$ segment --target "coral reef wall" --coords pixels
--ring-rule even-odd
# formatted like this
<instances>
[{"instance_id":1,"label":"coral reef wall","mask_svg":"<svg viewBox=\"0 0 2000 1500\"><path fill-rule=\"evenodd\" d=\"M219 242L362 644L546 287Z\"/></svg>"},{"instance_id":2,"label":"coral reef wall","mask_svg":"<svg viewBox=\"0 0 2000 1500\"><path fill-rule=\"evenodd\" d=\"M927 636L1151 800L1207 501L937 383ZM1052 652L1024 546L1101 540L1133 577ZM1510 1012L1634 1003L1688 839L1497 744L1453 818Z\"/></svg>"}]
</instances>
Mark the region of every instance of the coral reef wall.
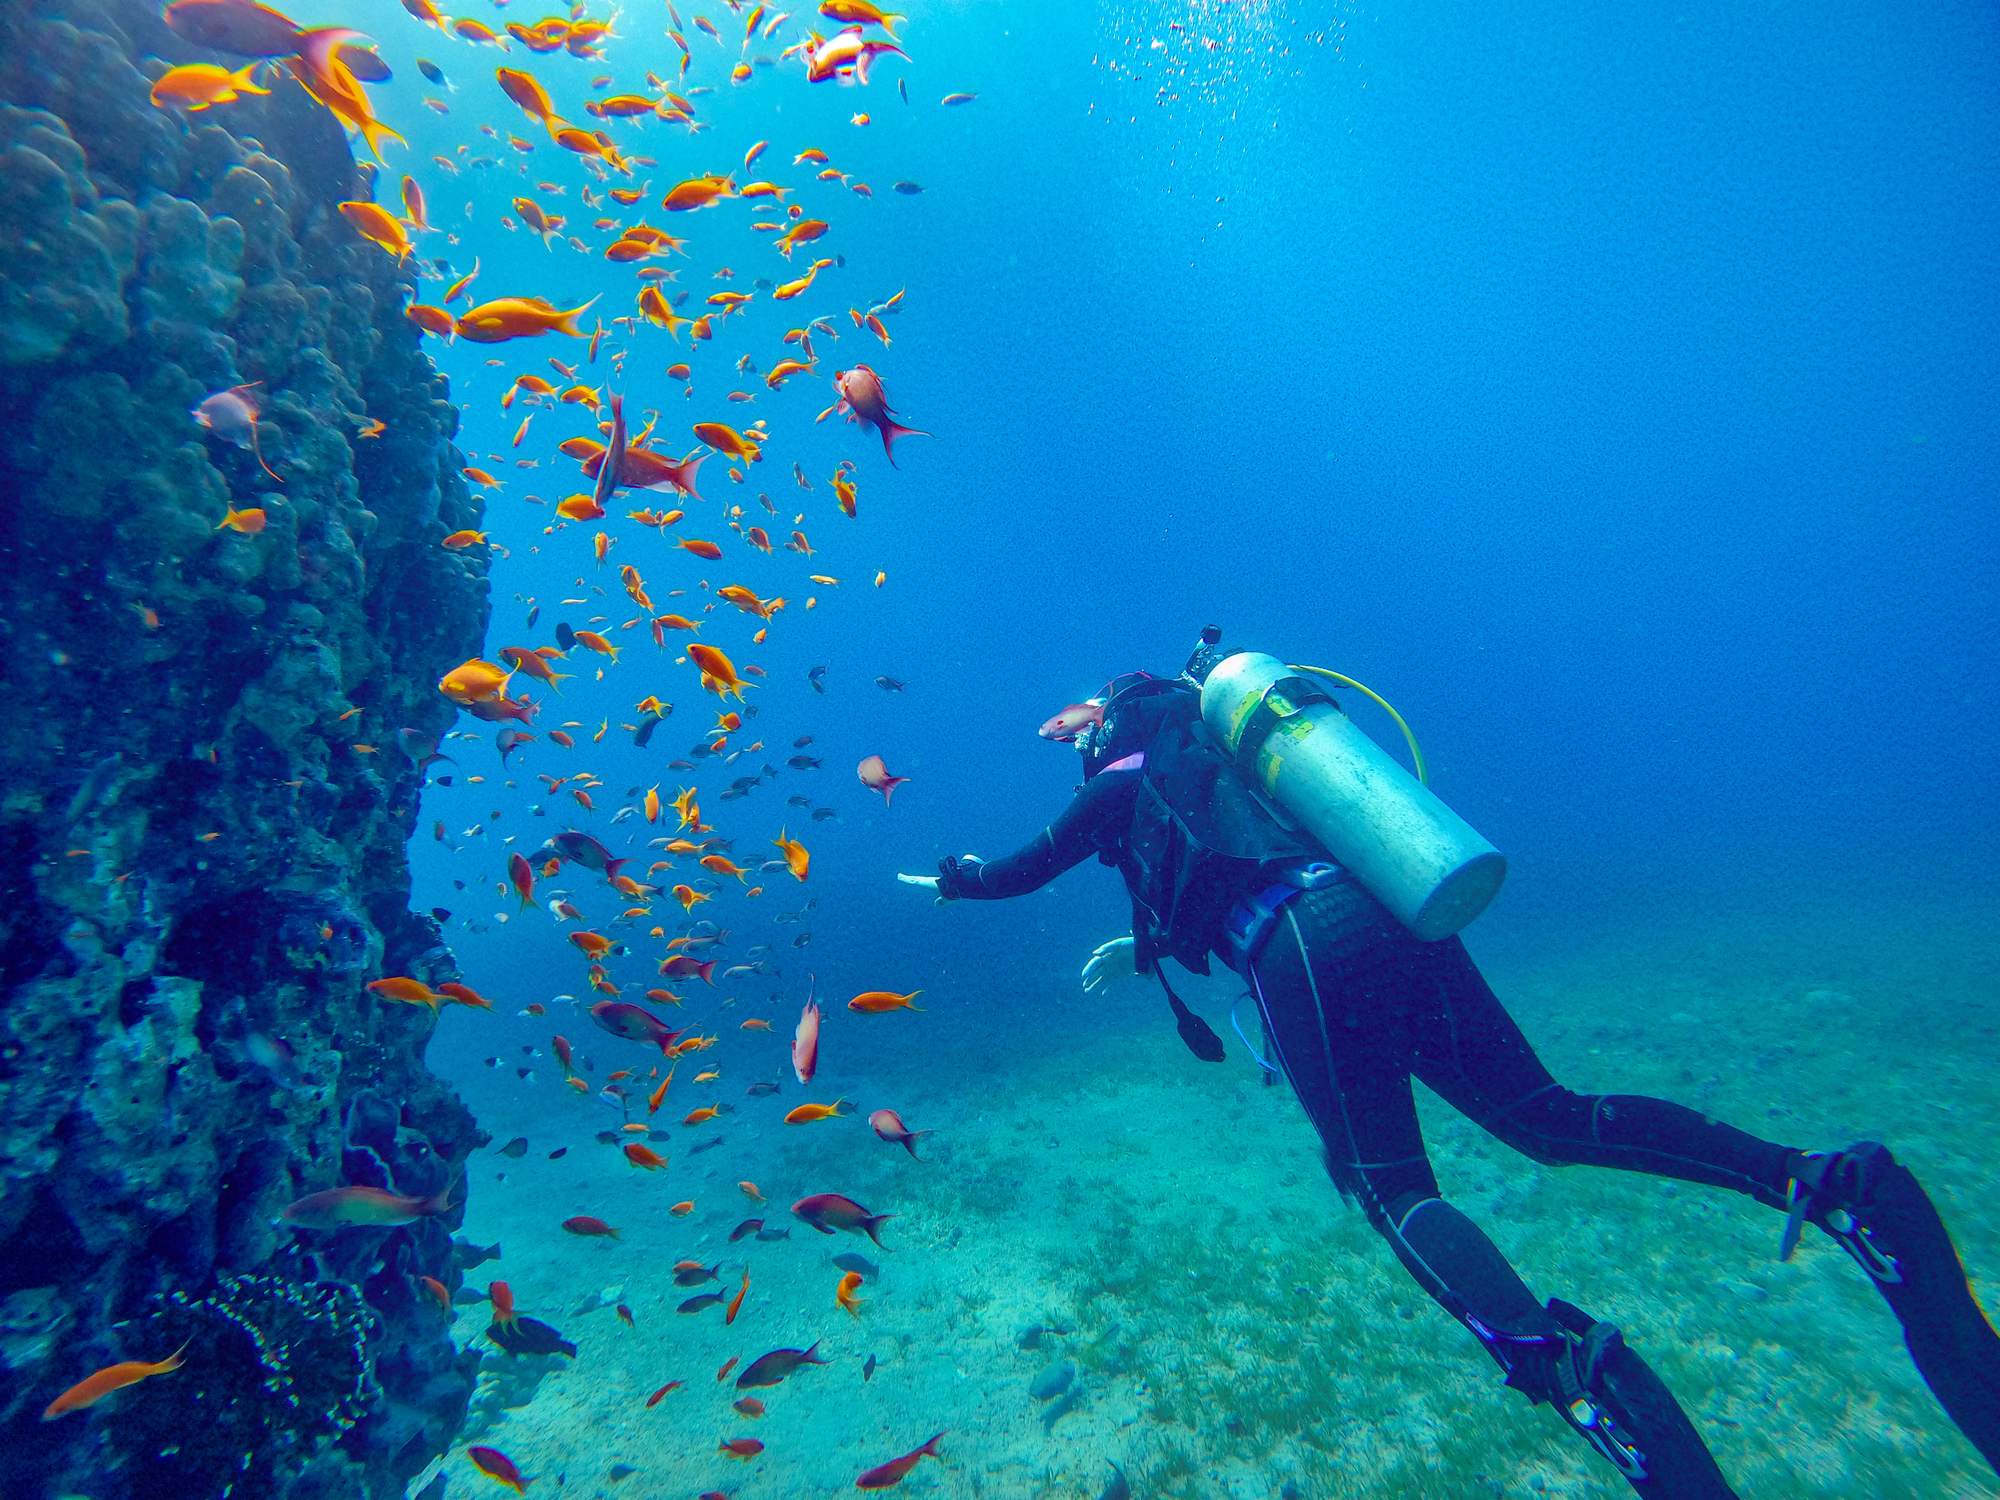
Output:
<instances>
[{"instance_id":1,"label":"coral reef wall","mask_svg":"<svg viewBox=\"0 0 2000 1500\"><path fill-rule=\"evenodd\" d=\"M421 775L400 734L439 735L453 715L433 684L480 645L488 613L484 559L439 548L440 537L480 520L452 444L458 412L402 312L409 275L351 232L334 205L372 193L337 122L288 79L264 97L185 117L152 106L149 85L168 65L206 60L133 0L7 0L0 14L0 666L8 711L0 746L0 1427L9 1496L392 1495L452 1438L473 1387L475 1356L456 1352L424 1276L456 1289L451 1213L405 1226L304 1233L274 1223L281 1207L310 1192L351 1182L462 1200L463 1158L484 1139L455 1094L423 1066L432 1013L378 1002L363 986L382 974L456 978L432 921L409 911L405 845L418 819ZM93 1370L123 1359L159 1360L186 1339L187 1365L78 1415L41 1422L48 1400ZM214 391L255 384L263 460L195 424L189 411ZM265 510L261 534L217 528L231 508Z\"/></svg>"}]
</instances>

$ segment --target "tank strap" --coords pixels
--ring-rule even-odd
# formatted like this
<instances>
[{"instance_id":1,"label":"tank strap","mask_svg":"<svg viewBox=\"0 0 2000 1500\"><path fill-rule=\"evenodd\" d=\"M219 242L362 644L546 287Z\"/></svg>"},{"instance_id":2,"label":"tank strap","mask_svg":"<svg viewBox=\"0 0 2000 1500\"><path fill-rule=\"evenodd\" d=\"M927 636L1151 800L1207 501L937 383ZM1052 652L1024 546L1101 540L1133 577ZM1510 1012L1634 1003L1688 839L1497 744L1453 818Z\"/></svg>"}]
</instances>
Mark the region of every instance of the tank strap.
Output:
<instances>
[{"instance_id":1,"label":"tank strap","mask_svg":"<svg viewBox=\"0 0 2000 1500\"><path fill-rule=\"evenodd\" d=\"M1257 756L1270 732L1282 721L1294 717L1312 703L1326 703L1339 713L1338 702L1319 685L1305 677L1294 675L1276 679L1264 688L1236 736L1234 762L1247 776L1252 772Z\"/></svg>"},{"instance_id":2,"label":"tank strap","mask_svg":"<svg viewBox=\"0 0 2000 1500\"><path fill-rule=\"evenodd\" d=\"M1329 861L1300 862L1282 871L1284 878L1239 902L1224 923L1224 937L1232 967L1247 977L1287 903L1303 891L1320 889L1352 877L1344 867Z\"/></svg>"}]
</instances>

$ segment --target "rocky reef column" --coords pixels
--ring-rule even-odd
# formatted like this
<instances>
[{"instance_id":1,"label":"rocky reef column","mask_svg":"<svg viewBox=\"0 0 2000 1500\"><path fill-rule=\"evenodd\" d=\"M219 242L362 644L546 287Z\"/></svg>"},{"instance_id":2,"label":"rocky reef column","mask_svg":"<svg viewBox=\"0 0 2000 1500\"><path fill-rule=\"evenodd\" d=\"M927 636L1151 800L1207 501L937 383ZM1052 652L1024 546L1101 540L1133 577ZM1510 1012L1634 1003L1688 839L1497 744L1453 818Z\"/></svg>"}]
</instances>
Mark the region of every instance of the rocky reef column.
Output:
<instances>
[{"instance_id":1,"label":"rocky reef column","mask_svg":"<svg viewBox=\"0 0 2000 1500\"><path fill-rule=\"evenodd\" d=\"M418 820L423 775L406 749L450 724L435 680L480 647L488 610L484 559L437 545L481 516L458 473L457 410L402 312L409 276L351 232L333 205L371 195L338 124L289 80L225 110L183 117L150 104L150 81L169 65L202 60L145 6L120 0L21 0L0 10L0 674L9 711L0 727L0 1439L7 1494L126 1499L234 1494L397 1497L461 1423L479 1356L457 1351L427 1277L452 1290L464 1159L485 1137L422 1056L436 1019L427 1007L383 1004L364 985L382 974L456 978L434 923L410 911L406 843ZM342 1184L451 1198L452 1210L402 1226L303 1231L277 1222L288 1202ZM103 1365L163 1358L185 1341L185 1364L82 1413L41 1421L53 1396ZM191 409L233 387L256 407L254 448L196 424ZM261 510L262 529L222 523Z\"/></svg>"}]
</instances>

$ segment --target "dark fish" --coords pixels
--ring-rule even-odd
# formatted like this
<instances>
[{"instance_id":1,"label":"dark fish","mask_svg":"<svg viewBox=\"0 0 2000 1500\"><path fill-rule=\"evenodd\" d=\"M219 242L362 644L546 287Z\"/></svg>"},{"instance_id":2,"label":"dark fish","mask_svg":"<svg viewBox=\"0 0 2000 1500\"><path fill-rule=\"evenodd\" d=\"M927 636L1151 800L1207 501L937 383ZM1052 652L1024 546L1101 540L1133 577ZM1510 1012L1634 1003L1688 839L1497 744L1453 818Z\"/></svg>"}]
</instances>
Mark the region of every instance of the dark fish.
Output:
<instances>
[{"instance_id":1,"label":"dark fish","mask_svg":"<svg viewBox=\"0 0 2000 1500\"><path fill-rule=\"evenodd\" d=\"M620 1136L612 1131L599 1131L595 1138L600 1144L609 1145L616 1145L620 1143Z\"/></svg>"},{"instance_id":2,"label":"dark fish","mask_svg":"<svg viewBox=\"0 0 2000 1500\"><path fill-rule=\"evenodd\" d=\"M744 1221L734 1228L728 1237L729 1242L735 1243L747 1235L763 1229L765 1220L752 1218Z\"/></svg>"},{"instance_id":3,"label":"dark fish","mask_svg":"<svg viewBox=\"0 0 2000 1500\"><path fill-rule=\"evenodd\" d=\"M813 810L812 817L813 822L820 822L838 816L837 809L830 807L821 807Z\"/></svg>"},{"instance_id":4,"label":"dark fish","mask_svg":"<svg viewBox=\"0 0 2000 1500\"><path fill-rule=\"evenodd\" d=\"M772 1229L768 1228L758 1231L756 1239L761 1242L772 1242L790 1239L791 1230L787 1227L783 1229Z\"/></svg>"},{"instance_id":5,"label":"dark fish","mask_svg":"<svg viewBox=\"0 0 2000 1500\"><path fill-rule=\"evenodd\" d=\"M636 1467L621 1463L612 1466L608 1473L608 1479L613 1483L620 1482L639 1471Z\"/></svg>"},{"instance_id":6,"label":"dark fish","mask_svg":"<svg viewBox=\"0 0 2000 1500\"><path fill-rule=\"evenodd\" d=\"M876 1356L872 1353L868 1357L863 1368L863 1376L864 1382L870 1381L877 1366Z\"/></svg>"},{"instance_id":7,"label":"dark fish","mask_svg":"<svg viewBox=\"0 0 2000 1500\"><path fill-rule=\"evenodd\" d=\"M829 1362L816 1356L817 1341L806 1350L783 1348L771 1351L757 1359L738 1376L735 1383L738 1390L777 1385L804 1365L821 1365Z\"/></svg>"},{"instance_id":8,"label":"dark fish","mask_svg":"<svg viewBox=\"0 0 2000 1500\"><path fill-rule=\"evenodd\" d=\"M900 181L893 184L893 190L903 195L917 195L923 193L923 188L921 184L911 181Z\"/></svg>"},{"instance_id":9,"label":"dark fish","mask_svg":"<svg viewBox=\"0 0 2000 1500\"><path fill-rule=\"evenodd\" d=\"M689 1154L699 1154L723 1145L724 1137L719 1136L710 1140L698 1143L689 1148Z\"/></svg>"},{"instance_id":10,"label":"dark fish","mask_svg":"<svg viewBox=\"0 0 2000 1500\"><path fill-rule=\"evenodd\" d=\"M567 1148L563 1148L559 1148L549 1153L548 1160L558 1160L566 1154Z\"/></svg>"},{"instance_id":11,"label":"dark fish","mask_svg":"<svg viewBox=\"0 0 2000 1500\"><path fill-rule=\"evenodd\" d=\"M803 808L811 807L811 799L801 794L795 794L787 798L787 805Z\"/></svg>"},{"instance_id":12,"label":"dark fish","mask_svg":"<svg viewBox=\"0 0 2000 1500\"><path fill-rule=\"evenodd\" d=\"M485 1065L491 1068L498 1066L499 1060L497 1056L492 1056L485 1060Z\"/></svg>"},{"instance_id":13,"label":"dark fish","mask_svg":"<svg viewBox=\"0 0 2000 1500\"><path fill-rule=\"evenodd\" d=\"M696 769L694 762L686 759L677 759L670 762L668 768L676 770L691 770Z\"/></svg>"},{"instance_id":14,"label":"dark fish","mask_svg":"<svg viewBox=\"0 0 2000 1500\"><path fill-rule=\"evenodd\" d=\"M746 1095L754 1097L761 1097L774 1096L780 1093L779 1083L771 1082L757 1082L749 1086L746 1090Z\"/></svg>"},{"instance_id":15,"label":"dark fish","mask_svg":"<svg viewBox=\"0 0 2000 1500\"><path fill-rule=\"evenodd\" d=\"M898 82L899 95L904 103L908 104L907 84L904 78L899 77Z\"/></svg>"},{"instance_id":16,"label":"dark fish","mask_svg":"<svg viewBox=\"0 0 2000 1500\"><path fill-rule=\"evenodd\" d=\"M528 614L526 622L526 628L532 629L537 623L539 616L539 606L533 606ZM448 274L448 272L442 272L439 274ZM423 66L420 61L419 67Z\"/></svg>"},{"instance_id":17,"label":"dark fish","mask_svg":"<svg viewBox=\"0 0 2000 1500\"><path fill-rule=\"evenodd\" d=\"M697 1266L689 1269L676 1271L673 1278L677 1286L685 1287L694 1286L709 1280L720 1280L719 1264L713 1268L704 1268Z\"/></svg>"},{"instance_id":18,"label":"dark fish","mask_svg":"<svg viewBox=\"0 0 2000 1500\"><path fill-rule=\"evenodd\" d=\"M566 652L574 648L575 642L575 634L572 628L565 622L558 621L555 627L555 634L558 646Z\"/></svg>"},{"instance_id":19,"label":"dark fish","mask_svg":"<svg viewBox=\"0 0 2000 1500\"><path fill-rule=\"evenodd\" d=\"M697 1295L679 1304L677 1311L683 1314L698 1313L709 1307L727 1300L728 1293L722 1292Z\"/></svg>"},{"instance_id":20,"label":"dark fish","mask_svg":"<svg viewBox=\"0 0 2000 1500\"><path fill-rule=\"evenodd\" d=\"M772 290L775 284L768 279L760 277L753 282L753 286L760 290Z\"/></svg>"},{"instance_id":21,"label":"dark fish","mask_svg":"<svg viewBox=\"0 0 2000 1500\"><path fill-rule=\"evenodd\" d=\"M449 909L440 906L431 908L431 915L440 924L448 922L451 918L451 913Z\"/></svg>"},{"instance_id":22,"label":"dark fish","mask_svg":"<svg viewBox=\"0 0 2000 1500\"><path fill-rule=\"evenodd\" d=\"M786 765L792 769L799 770L810 768L818 768L823 764L821 759L800 754L787 759Z\"/></svg>"},{"instance_id":23,"label":"dark fish","mask_svg":"<svg viewBox=\"0 0 2000 1500\"><path fill-rule=\"evenodd\" d=\"M526 1067L516 1068L517 1078L525 1080L531 1077L533 1072L532 1068Z\"/></svg>"},{"instance_id":24,"label":"dark fish","mask_svg":"<svg viewBox=\"0 0 2000 1500\"><path fill-rule=\"evenodd\" d=\"M791 943L794 948L802 948L811 942L812 934L808 931L796 935Z\"/></svg>"},{"instance_id":25,"label":"dark fish","mask_svg":"<svg viewBox=\"0 0 2000 1500\"><path fill-rule=\"evenodd\" d=\"M454 1262L460 1270L470 1270L487 1261L502 1259L502 1246L497 1242L489 1247L479 1247L461 1239L453 1239L452 1244Z\"/></svg>"},{"instance_id":26,"label":"dark fish","mask_svg":"<svg viewBox=\"0 0 2000 1500\"><path fill-rule=\"evenodd\" d=\"M435 779L434 784L445 787L449 787L453 785L453 777L449 775L444 775Z\"/></svg>"},{"instance_id":27,"label":"dark fish","mask_svg":"<svg viewBox=\"0 0 2000 1500\"><path fill-rule=\"evenodd\" d=\"M704 742L691 747L687 754L696 760L708 758L715 753L708 743Z\"/></svg>"},{"instance_id":28,"label":"dark fish","mask_svg":"<svg viewBox=\"0 0 2000 1500\"><path fill-rule=\"evenodd\" d=\"M1030 1393L1036 1400L1049 1401L1068 1390L1075 1380L1077 1372L1075 1364L1066 1358L1045 1368L1030 1383Z\"/></svg>"},{"instance_id":29,"label":"dark fish","mask_svg":"<svg viewBox=\"0 0 2000 1500\"><path fill-rule=\"evenodd\" d=\"M422 76L434 85L448 87L446 76L438 65L424 58L417 58L415 64Z\"/></svg>"},{"instance_id":30,"label":"dark fish","mask_svg":"<svg viewBox=\"0 0 2000 1500\"><path fill-rule=\"evenodd\" d=\"M635 733L633 742L636 748L645 748L649 743L655 730L663 720L663 715L655 713L647 715Z\"/></svg>"},{"instance_id":31,"label":"dark fish","mask_svg":"<svg viewBox=\"0 0 2000 1500\"><path fill-rule=\"evenodd\" d=\"M1131 1500L1131 1490L1125 1473L1115 1461L1107 1460L1115 1472L1101 1493L1099 1500Z\"/></svg>"},{"instance_id":32,"label":"dark fish","mask_svg":"<svg viewBox=\"0 0 2000 1500\"><path fill-rule=\"evenodd\" d=\"M807 673L809 682L815 691L823 694L825 690L821 679L827 670L826 666L816 666Z\"/></svg>"},{"instance_id":33,"label":"dark fish","mask_svg":"<svg viewBox=\"0 0 2000 1500\"><path fill-rule=\"evenodd\" d=\"M672 300L673 304L676 308L684 306L689 299L691 293L687 291L681 291L675 295Z\"/></svg>"},{"instance_id":34,"label":"dark fish","mask_svg":"<svg viewBox=\"0 0 2000 1500\"><path fill-rule=\"evenodd\" d=\"M852 1252L844 1252L833 1257L833 1264L840 1269L861 1274L870 1285L879 1278L880 1268L859 1254Z\"/></svg>"},{"instance_id":35,"label":"dark fish","mask_svg":"<svg viewBox=\"0 0 2000 1500\"><path fill-rule=\"evenodd\" d=\"M813 743L813 737L810 735L803 735L796 738L793 742L793 749L802 749Z\"/></svg>"},{"instance_id":36,"label":"dark fish","mask_svg":"<svg viewBox=\"0 0 2000 1500\"><path fill-rule=\"evenodd\" d=\"M876 679L876 684L886 691L900 692L906 690L907 682L885 676L881 676Z\"/></svg>"},{"instance_id":37,"label":"dark fish","mask_svg":"<svg viewBox=\"0 0 2000 1500\"><path fill-rule=\"evenodd\" d=\"M498 1148L498 1154L514 1159L519 1159L525 1156L529 1143L525 1137L511 1139L506 1145Z\"/></svg>"},{"instance_id":38,"label":"dark fish","mask_svg":"<svg viewBox=\"0 0 2000 1500\"><path fill-rule=\"evenodd\" d=\"M495 1322L486 1330L488 1339L510 1354L546 1355L560 1353L574 1359L578 1347L572 1342L563 1339L558 1331L547 1324L521 1315L510 1325Z\"/></svg>"},{"instance_id":39,"label":"dark fish","mask_svg":"<svg viewBox=\"0 0 2000 1500\"><path fill-rule=\"evenodd\" d=\"M392 81L392 71L376 52L368 48L351 45L343 45L336 50L335 56L360 81L366 83L382 83Z\"/></svg>"}]
</instances>

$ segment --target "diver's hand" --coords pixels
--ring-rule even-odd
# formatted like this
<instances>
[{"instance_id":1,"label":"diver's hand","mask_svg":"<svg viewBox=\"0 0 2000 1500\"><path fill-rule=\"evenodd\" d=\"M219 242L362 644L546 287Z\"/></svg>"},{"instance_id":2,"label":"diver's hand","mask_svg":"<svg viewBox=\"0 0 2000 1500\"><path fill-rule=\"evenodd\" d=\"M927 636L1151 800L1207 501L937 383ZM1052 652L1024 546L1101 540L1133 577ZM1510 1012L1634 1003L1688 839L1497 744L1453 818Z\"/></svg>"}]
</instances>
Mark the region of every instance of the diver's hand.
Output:
<instances>
[{"instance_id":1,"label":"diver's hand","mask_svg":"<svg viewBox=\"0 0 2000 1500\"><path fill-rule=\"evenodd\" d=\"M1088 994L1100 994L1108 990L1112 984L1135 976L1135 940L1128 936L1099 945L1082 970L1083 990Z\"/></svg>"},{"instance_id":2,"label":"diver's hand","mask_svg":"<svg viewBox=\"0 0 2000 1500\"><path fill-rule=\"evenodd\" d=\"M959 898L943 893L938 876L916 875L899 873L896 878L901 883L930 889L934 896L934 904L941 907Z\"/></svg>"}]
</instances>

